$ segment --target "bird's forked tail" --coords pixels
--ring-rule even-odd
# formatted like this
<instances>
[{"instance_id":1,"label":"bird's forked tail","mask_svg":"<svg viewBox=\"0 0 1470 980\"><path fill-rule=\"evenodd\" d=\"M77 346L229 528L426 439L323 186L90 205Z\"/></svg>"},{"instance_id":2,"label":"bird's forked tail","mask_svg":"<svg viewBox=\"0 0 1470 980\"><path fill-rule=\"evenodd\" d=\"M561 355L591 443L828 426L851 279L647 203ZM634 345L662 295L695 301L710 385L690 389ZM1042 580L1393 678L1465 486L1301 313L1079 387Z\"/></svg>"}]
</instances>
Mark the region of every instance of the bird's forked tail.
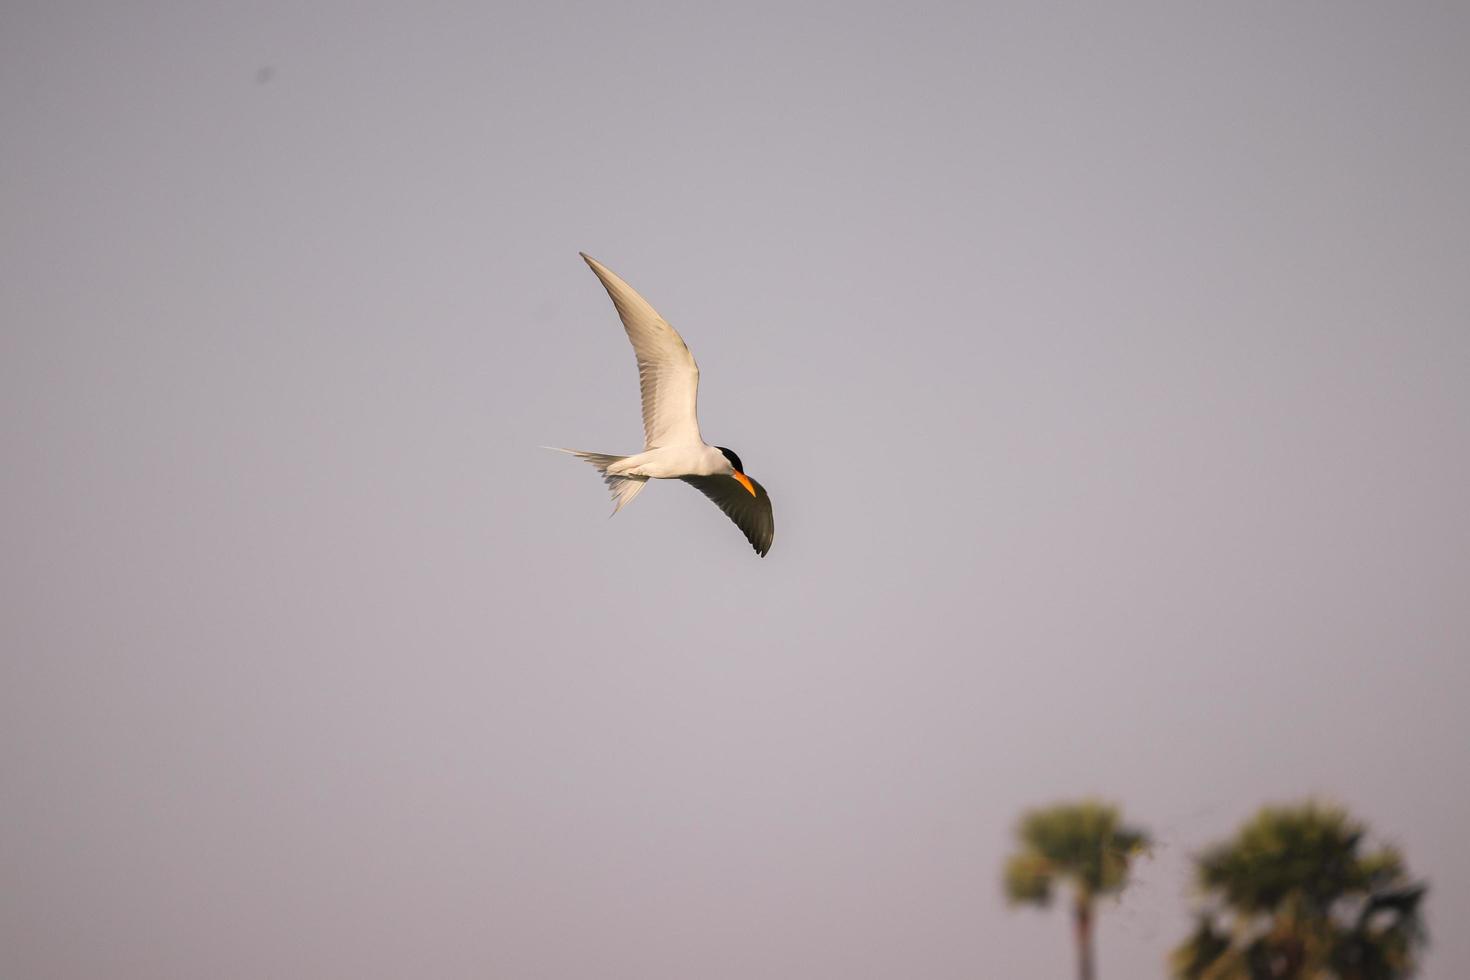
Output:
<instances>
[{"instance_id":1,"label":"bird's forked tail","mask_svg":"<svg viewBox=\"0 0 1470 980\"><path fill-rule=\"evenodd\" d=\"M613 515L630 503L646 484L648 477L609 475L607 471L608 467L627 457L566 449L557 447L543 447L572 455L584 460L594 466L607 484L615 504Z\"/></svg>"}]
</instances>

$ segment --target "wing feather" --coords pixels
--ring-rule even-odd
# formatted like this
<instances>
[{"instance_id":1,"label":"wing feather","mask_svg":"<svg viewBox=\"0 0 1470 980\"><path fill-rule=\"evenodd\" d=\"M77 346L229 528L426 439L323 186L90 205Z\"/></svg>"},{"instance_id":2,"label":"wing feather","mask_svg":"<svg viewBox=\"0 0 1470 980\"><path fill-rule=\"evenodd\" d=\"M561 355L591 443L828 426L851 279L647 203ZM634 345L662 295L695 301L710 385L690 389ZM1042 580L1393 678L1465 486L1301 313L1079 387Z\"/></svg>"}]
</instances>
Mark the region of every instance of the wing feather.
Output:
<instances>
[{"instance_id":1,"label":"wing feather","mask_svg":"<svg viewBox=\"0 0 1470 980\"><path fill-rule=\"evenodd\" d=\"M757 493L753 496L731 476L688 476L681 479L698 489L720 508L742 531L758 555L764 557L770 550L774 536L774 522L771 501L764 487L758 481L750 480Z\"/></svg>"},{"instance_id":2,"label":"wing feather","mask_svg":"<svg viewBox=\"0 0 1470 980\"><path fill-rule=\"evenodd\" d=\"M692 354L681 337L657 312L653 307L619 277L583 252L583 258L605 287L624 325L635 352L639 371L646 449L692 441L701 442L697 418L697 394L699 370Z\"/></svg>"}]
</instances>

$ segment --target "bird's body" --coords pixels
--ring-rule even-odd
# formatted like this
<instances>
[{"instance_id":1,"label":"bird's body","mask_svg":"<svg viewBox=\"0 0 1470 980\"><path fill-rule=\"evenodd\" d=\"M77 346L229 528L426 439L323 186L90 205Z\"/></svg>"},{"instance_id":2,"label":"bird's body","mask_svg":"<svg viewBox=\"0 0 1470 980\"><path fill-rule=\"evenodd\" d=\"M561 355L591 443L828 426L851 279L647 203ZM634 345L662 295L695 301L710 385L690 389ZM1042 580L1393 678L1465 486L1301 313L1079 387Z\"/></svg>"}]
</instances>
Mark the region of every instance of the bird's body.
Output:
<instances>
[{"instance_id":1,"label":"bird's body","mask_svg":"<svg viewBox=\"0 0 1470 980\"><path fill-rule=\"evenodd\" d=\"M707 444L700 433L696 412L699 369L683 339L640 295L604 266L585 254L581 255L608 291L634 348L639 369L645 433L644 452L622 456L561 449L594 465L604 477L616 501L614 514L633 499L649 479L681 479L696 487L720 507L740 528L760 556L768 552L775 532L770 501L763 487L743 473L739 457L728 449Z\"/></svg>"},{"instance_id":2,"label":"bird's body","mask_svg":"<svg viewBox=\"0 0 1470 980\"><path fill-rule=\"evenodd\" d=\"M675 479L692 476L732 475L732 466L719 450L701 442L657 447L623 459L608 468L608 475L662 479Z\"/></svg>"}]
</instances>

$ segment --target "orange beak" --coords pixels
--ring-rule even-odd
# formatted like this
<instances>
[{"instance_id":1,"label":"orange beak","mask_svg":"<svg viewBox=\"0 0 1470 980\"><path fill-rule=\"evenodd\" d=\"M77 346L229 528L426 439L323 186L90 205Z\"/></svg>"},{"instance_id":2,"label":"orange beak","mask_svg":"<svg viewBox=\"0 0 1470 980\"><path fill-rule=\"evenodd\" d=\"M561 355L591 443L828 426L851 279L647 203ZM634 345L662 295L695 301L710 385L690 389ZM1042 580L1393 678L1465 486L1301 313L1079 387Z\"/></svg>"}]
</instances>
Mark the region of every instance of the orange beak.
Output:
<instances>
[{"instance_id":1,"label":"orange beak","mask_svg":"<svg viewBox=\"0 0 1470 980\"><path fill-rule=\"evenodd\" d=\"M758 495L750 479L744 474L736 470L732 475L753 497Z\"/></svg>"}]
</instances>

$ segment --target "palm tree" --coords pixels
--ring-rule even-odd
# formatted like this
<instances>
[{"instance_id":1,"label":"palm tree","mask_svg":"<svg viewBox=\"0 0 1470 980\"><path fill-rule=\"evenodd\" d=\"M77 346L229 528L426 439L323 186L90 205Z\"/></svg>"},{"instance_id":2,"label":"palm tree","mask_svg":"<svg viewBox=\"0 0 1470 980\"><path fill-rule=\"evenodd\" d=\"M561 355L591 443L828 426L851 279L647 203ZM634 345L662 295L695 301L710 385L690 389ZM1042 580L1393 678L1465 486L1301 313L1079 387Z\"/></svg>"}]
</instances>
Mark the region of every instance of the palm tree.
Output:
<instances>
[{"instance_id":1,"label":"palm tree","mask_svg":"<svg viewBox=\"0 0 1470 980\"><path fill-rule=\"evenodd\" d=\"M1411 976L1426 938L1419 908L1428 886L1410 879L1401 855L1394 848L1365 849L1366 828L1339 808L1310 802L1294 806L1264 808L1233 837L1197 857L1197 880L1205 895L1195 932L1171 955L1172 972L1179 980L1269 980L1293 978L1317 980L1394 980Z\"/></svg>"},{"instance_id":2,"label":"palm tree","mask_svg":"<svg viewBox=\"0 0 1470 980\"><path fill-rule=\"evenodd\" d=\"M1130 860L1148 846L1148 836L1143 830L1122 825L1117 807L1087 799L1079 803L1055 805L1026 812L1015 830L1021 847L1007 862L1003 879L1007 896L1012 904L1049 905L1058 880L1068 882L1072 890L1074 931L1078 949L1078 971L1080 980L1092 980L1095 976L1093 933L1095 899L1118 892L1126 886Z\"/></svg>"}]
</instances>

